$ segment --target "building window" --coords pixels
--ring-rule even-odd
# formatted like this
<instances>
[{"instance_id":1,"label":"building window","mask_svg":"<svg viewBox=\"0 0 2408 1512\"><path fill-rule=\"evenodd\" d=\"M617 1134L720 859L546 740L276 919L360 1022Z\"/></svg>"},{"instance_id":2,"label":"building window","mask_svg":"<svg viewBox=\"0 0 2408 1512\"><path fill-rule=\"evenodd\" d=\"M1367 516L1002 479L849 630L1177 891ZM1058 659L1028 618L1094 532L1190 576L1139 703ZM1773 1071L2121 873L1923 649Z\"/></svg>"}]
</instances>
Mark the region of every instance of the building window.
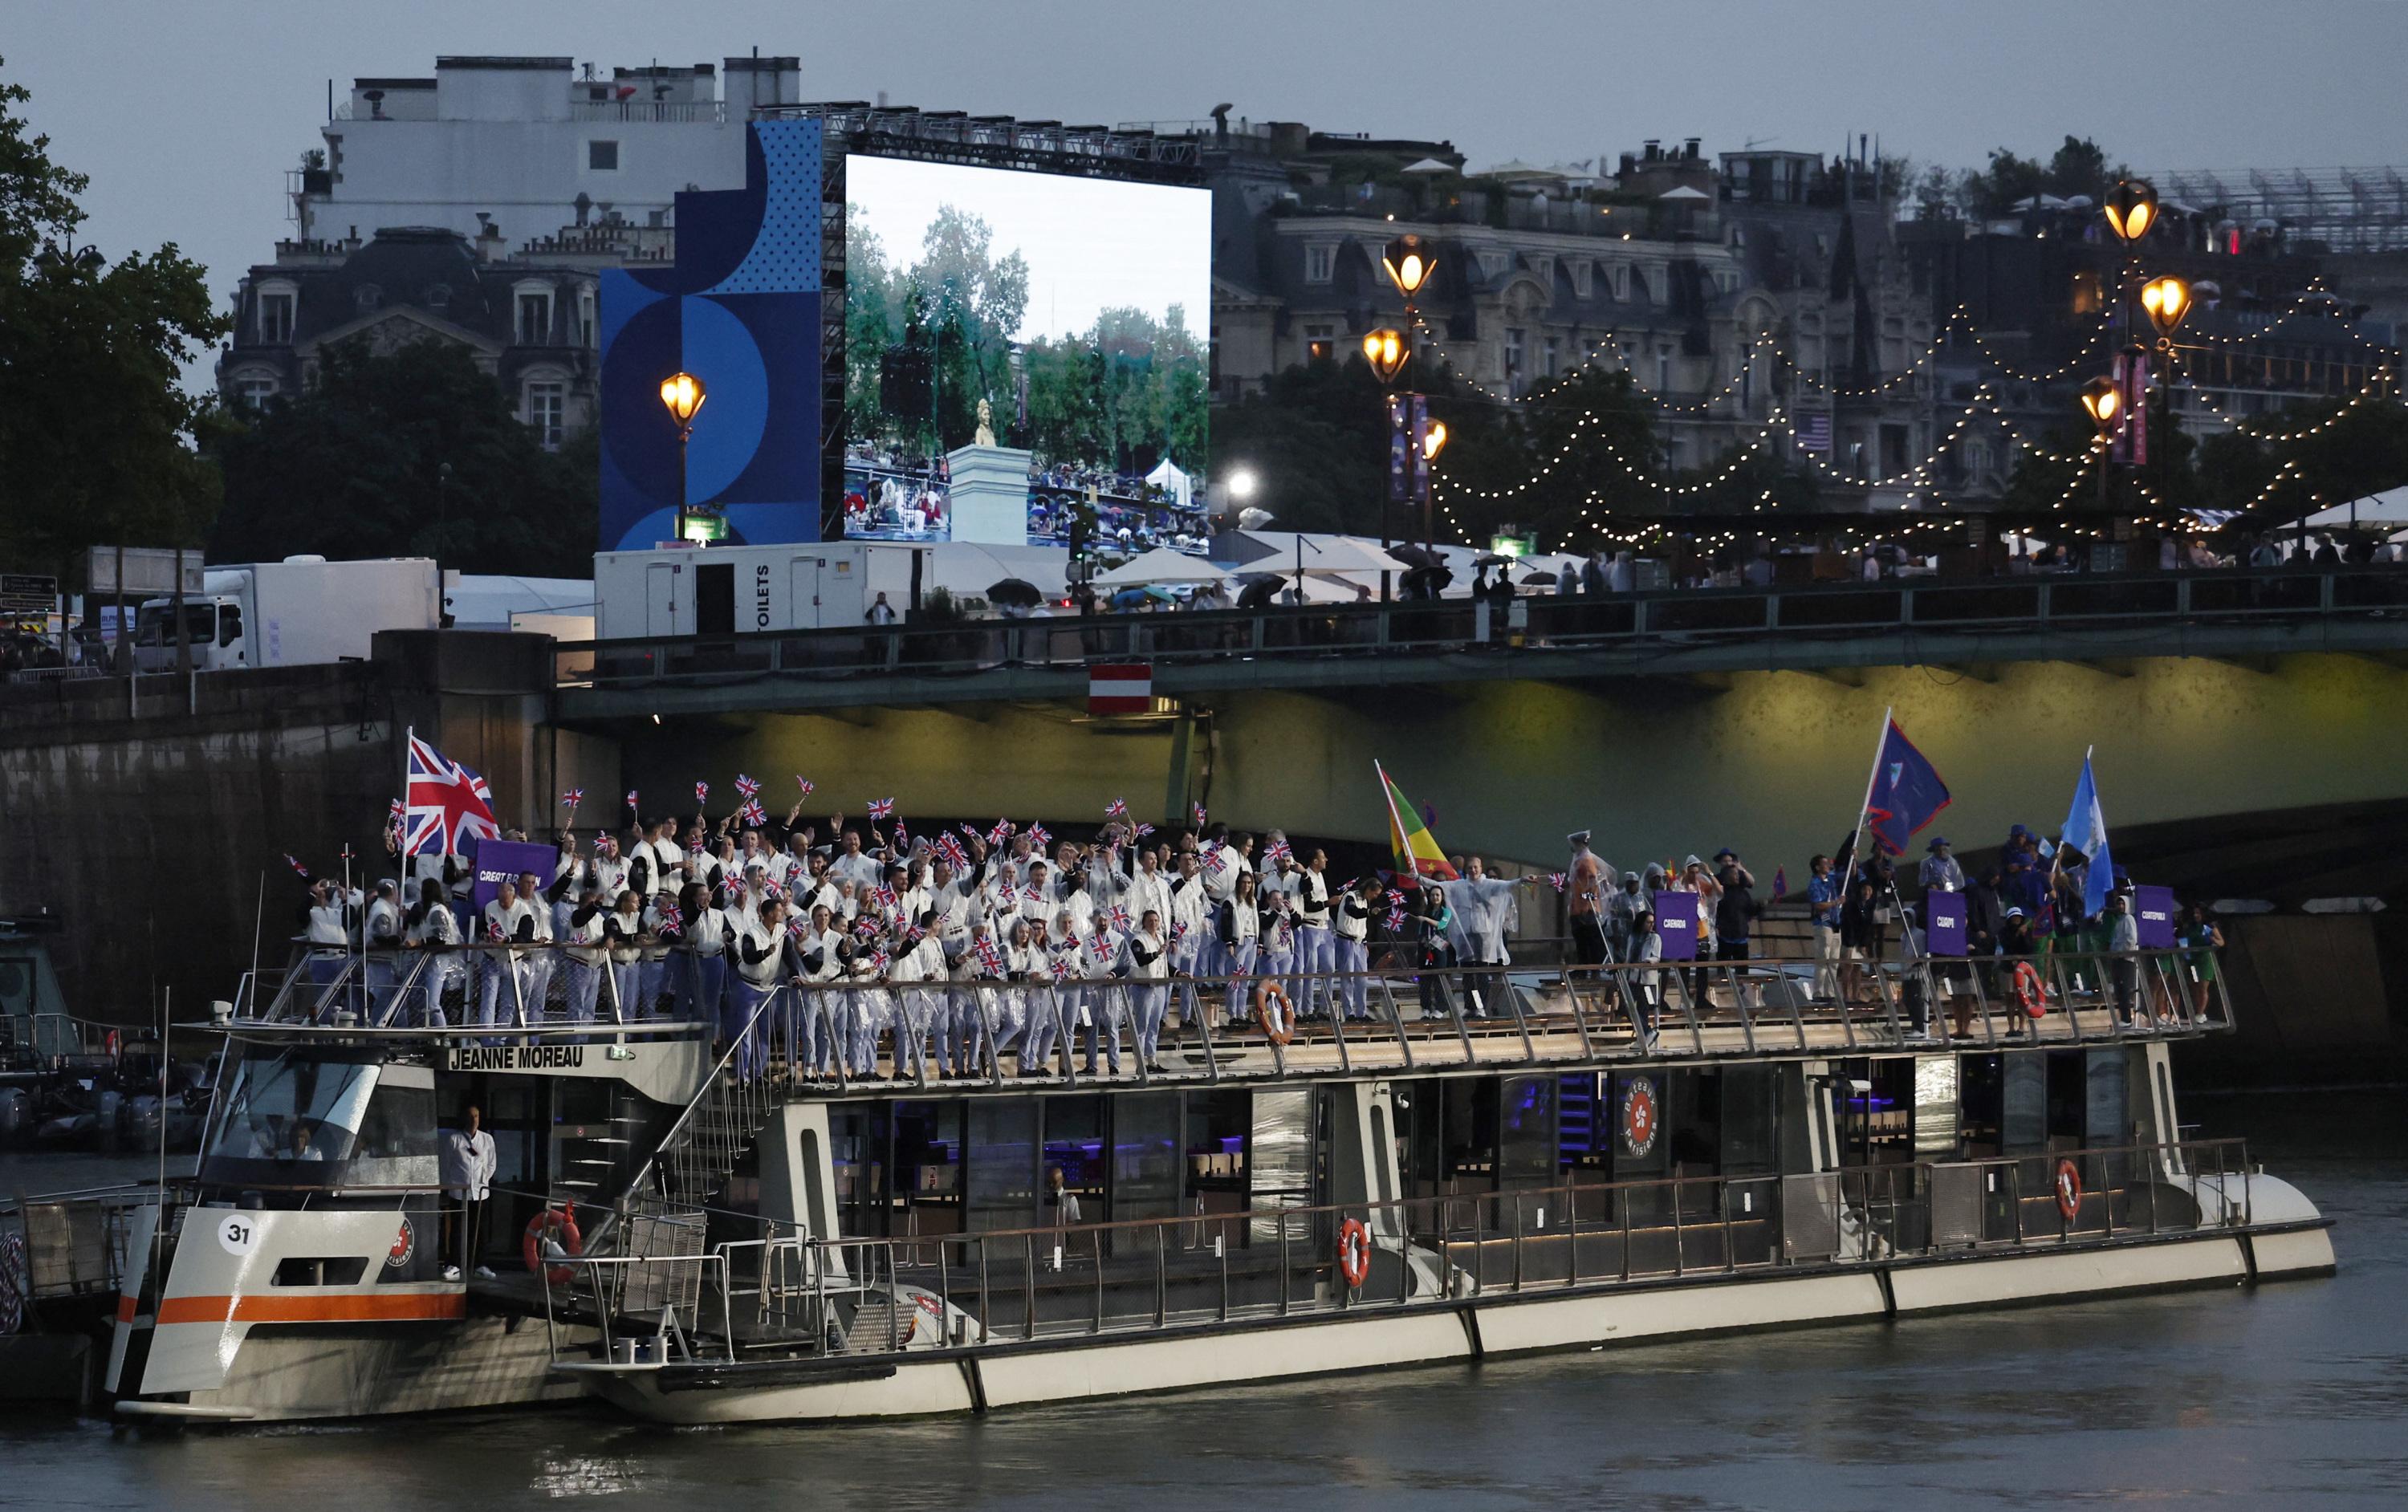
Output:
<instances>
[{"instance_id":1,"label":"building window","mask_svg":"<svg viewBox=\"0 0 2408 1512\"><path fill-rule=\"evenodd\" d=\"M381 306L381 289L373 284L362 284L355 289L353 297L357 312L364 314L378 310Z\"/></svg>"},{"instance_id":2,"label":"building window","mask_svg":"<svg viewBox=\"0 0 2408 1512\"><path fill-rule=\"evenodd\" d=\"M1560 342L1558 337L1553 335L1543 337L1541 372L1544 377L1553 378L1558 374Z\"/></svg>"},{"instance_id":3,"label":"building window","mask_svg":"<svg viewBox=\"0 0 2408 1512\"><path fill-rule=\"evenodd\" d=\"M552 327L552 296L548 291L521 291L516 297L516 339L519 345L539 345L549 343Z\"/></svg>"},{"instance_id":4,"label":"building window","mask_svg":"<svg viewBox=\"0 0 2408 1512\"><path fill-rule=\"evenodd\" d=\"M1658 392L1670 392L1671 387L1670 375L1670 348L1659 348L1656 353L1656 388Z\"/></svg>"},{"instance_id":5,"label":"building window","mask_svg":"<svg viewBox=\"0 0 2408 1512\"><path fill-rule=\"evenodd\" d=\"M588 144L588 170L593 171L616 171L619 167L619 143L614 140L590 140Z\"/></svg>"},{"instance_id":6,"label":"building window","mask_svg":"<svg viewBox=\"0 0 2408 1512\"><path fill-rule=\"evenodd\" d=\"M1529 258L1529 266L1533 276L1552 292L1554 283L1555 261L1553 256L1536 255Z\"/></svg>"},{"instance_id":7,"label":"building window","mask_svg":"<svg viewBox=\"0 0 2408 1512\"><path fill-rule=\"evenodd\" d=\"M1335 249L1333 245L1307 245L1305 251L1305 278L1308 283L1326 283L1333 278Z\"/></svg>"},{"instance_id":8,"label":"building window","mask_svg":"<svg viewBox=\"0 0 2408 1512\"><path fill-rule=\"evenodd\" d=\"M241 407L255 411L264 409L268 400L278 392L278 385L274 378L259 375L248 375L237 378L235 385L237 401Z\"/></svg>"},{"instance_id":9,"label":"building window","mask_svg":"<svg viewBox=\"0 0 2408 1512\"><path fill-rule=\"evenodd\" d=\"M443 310L448 308L452 292L449 284L437 283L428 287L424 295L424 304L431 310Z\"/></svg>"},{"instance_id":10,"label":"building window","mask_svg":"<svg viewBox=\"0 0 2408 1512\"><path fill-rule=\"evenodd\" d=\"M579 295L579 345L590 350L597 346L595 291L590 287L580 289Z\"/></svg>"},{"instance_id":11,"label":"building window","mask_svg":"<svg viewBox=\"0 0 2408 1512\"><path fill-rule=\"evenodd\" d=\"M262 292L258 299L258 341L264 345L286 345L292 340L297 294L289 291Z\"/></svg>"},{"instance_id":12,"label":"building window","mask_svg":"<svg viewBox=\"0 0 2408 1512\"><path fill-rule=\"evenodd\" d=\"M1314 362L1326 361L1333 357L1335 350L1335 329L1329 324L1309 324L1303 327L1308 359Z\"/></svg>"},{"instance_id":13,"label":"building window","mask_svg":"<svg viewBox=\"0 0 2408 1512\"><path fill-rule=\"evenodd\" d=\"M1508 328L1505 333L1505 354L1506 371L1509 377L1518 375L1523 369L1525 333L1522 328Z\"/></svg>"},{"instance_id":14,"label":"building window","mask_svg":"<svg viewBox=\"0 0 2408 1512\"><path fill-rule=\"evenodd\" d=\"M1584 300L1590 296L1594 264L1586 260L1574 260L1569 266L1575 295Z\"/></svg>"},{"instance_id":15,"label":"building window","mask_svg":"<svg viewBox=\"0 0 2408 1512\"><path fill-rule=\"evenodd\" d=\"M1501 250L1483 250L1476 255L1484 278L1493 281L1503 274L1510 265L1512 254Z\"/></svg>"},{"instance_id":16,"label":"building window","mask_svg":"<svg viewBox=\"0 0 2408 1512\"><path fill-rule=\"evenodd\" d=\"M557 450L562 442L565 416L565 385L558 380L530 381L524 388L524 420L537 433L539 443L548 450Z\"/></svg>"}]
</instances>

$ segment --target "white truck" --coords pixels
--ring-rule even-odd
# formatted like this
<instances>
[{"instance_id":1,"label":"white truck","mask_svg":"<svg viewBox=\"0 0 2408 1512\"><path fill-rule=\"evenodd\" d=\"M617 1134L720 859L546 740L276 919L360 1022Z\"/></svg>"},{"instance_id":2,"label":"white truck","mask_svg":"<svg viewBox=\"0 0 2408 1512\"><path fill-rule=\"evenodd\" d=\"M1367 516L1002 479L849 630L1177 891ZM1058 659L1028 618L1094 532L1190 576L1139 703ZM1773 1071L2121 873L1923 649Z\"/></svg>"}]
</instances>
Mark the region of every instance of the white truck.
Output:
<instances>
[{"instance_id":1,"label":"white truck","mask_svg":"<svg viewBox=\"0 0 2408 1512\"><path fill-rule=\"evenodd\" d=\"M197 671L286 666L368 657L372 635L379 630L438 628L443 614L436 563L425 557L333 562L317 555L301 555L272 563L215 566L205 571L201 594L183 598L183 633L192 645L192 664ZM145 672L179 669L179 639L173 631L174 600L153 596L141 605L136 623L137 666Z\"/></svg>"}]
</instances>

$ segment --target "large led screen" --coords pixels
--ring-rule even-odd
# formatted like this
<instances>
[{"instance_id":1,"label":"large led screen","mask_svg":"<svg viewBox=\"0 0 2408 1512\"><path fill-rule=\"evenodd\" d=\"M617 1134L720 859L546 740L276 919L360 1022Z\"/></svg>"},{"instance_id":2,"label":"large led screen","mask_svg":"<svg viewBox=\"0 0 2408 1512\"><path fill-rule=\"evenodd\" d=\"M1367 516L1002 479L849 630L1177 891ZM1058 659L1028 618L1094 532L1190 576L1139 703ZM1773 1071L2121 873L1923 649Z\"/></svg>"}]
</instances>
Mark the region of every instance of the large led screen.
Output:
<instances>
[{"instance_id":1,"label":"large led screen","mask_svg":"<svg viewBox=\"0 0 2408 1512\"><path fill-rule=\"evenodd\" d=\"M1211 288L1209 193L1197 189L856 155L847 159L844 534L854 538L921 541L952 537L948 455L977 441L983 400L995 446L1029 452L1028 540L1066 541L1075 513L1091 508L1098 535L1138 547L1203 548Z\"/></svg>"}]
</instances>

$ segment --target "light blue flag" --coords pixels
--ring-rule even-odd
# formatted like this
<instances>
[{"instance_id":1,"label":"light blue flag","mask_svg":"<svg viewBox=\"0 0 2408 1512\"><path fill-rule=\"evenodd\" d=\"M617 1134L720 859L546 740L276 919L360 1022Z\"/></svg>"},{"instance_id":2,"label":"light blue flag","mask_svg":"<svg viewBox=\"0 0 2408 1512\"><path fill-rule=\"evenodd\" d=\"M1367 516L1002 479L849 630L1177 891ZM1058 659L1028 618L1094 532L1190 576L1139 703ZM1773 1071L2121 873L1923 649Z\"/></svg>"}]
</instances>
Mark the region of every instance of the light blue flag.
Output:
<instances>
[{"instance_id":1,"label":"light blue flag","mask_svg":"<svg viewBox=\"0 0 2408 1512\"><path fill-rule=\"evenodd\" d=\"M2086 915L2096 915L2103 910L2112 887L2113 870L2107 829L2098 794L2089 756L2086 754L2085 763L2058 844L2072 847L2089 859L2085 877L2084 905Z\"/></svg>"}]
</instances>

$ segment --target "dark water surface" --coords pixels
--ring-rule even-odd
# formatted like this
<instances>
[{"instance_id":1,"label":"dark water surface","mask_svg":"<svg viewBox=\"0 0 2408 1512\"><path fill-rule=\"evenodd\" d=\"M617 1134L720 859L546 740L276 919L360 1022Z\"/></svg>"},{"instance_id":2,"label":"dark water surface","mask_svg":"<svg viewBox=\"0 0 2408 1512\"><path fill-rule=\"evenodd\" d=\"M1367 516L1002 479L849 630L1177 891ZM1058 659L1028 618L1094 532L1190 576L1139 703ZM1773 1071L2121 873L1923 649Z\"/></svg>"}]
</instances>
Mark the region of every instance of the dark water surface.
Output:
<instances>
[{"instance_id":1,"label":"dark water surface","mask_svg":"<svg viewBox=\"0 0 2408 1512\"><path fill-rule=\"evenodd\" d=\"M2408 1093L2308 1093L2190 1099L2184 1110L2209 1135L2245 1134L2253 1154L2337 1219L2338 1277L1915 1321L1660 1345L1522 1361L880 1425L670 1431L588 1409L428 1419L375 1427L209 1432L133 1431L57 1417L0 1419L0 1504L50 1507L225 1508L240 1512L360 1512L400 1506L512 1507L556 1501L681 1507L949 1508L965 1506L1280 1507L1879 1508L1921 1505L2014 1506L2075 1502L2408 1508ZM0 1187L28 1177L0 1161Z\"/></svg>"}]
</instances>

